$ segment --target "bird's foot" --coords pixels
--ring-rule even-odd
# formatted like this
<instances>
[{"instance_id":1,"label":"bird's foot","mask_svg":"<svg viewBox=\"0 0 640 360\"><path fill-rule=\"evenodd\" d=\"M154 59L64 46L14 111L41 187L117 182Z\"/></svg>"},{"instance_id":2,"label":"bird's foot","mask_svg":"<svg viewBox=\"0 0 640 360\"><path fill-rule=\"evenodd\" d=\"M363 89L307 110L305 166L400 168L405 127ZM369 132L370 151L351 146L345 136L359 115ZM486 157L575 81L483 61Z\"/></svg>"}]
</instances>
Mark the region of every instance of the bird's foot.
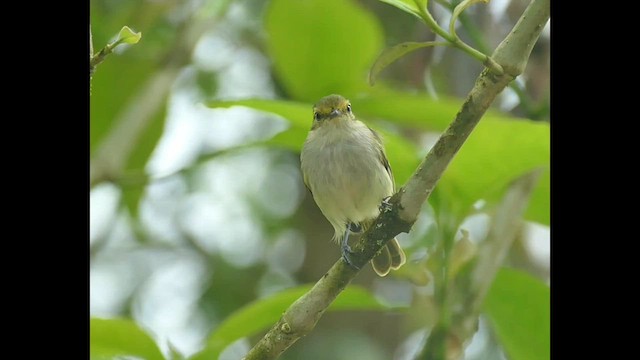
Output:
<instances>
[{"instance_id":1,"label":"bird's foot","mask_svg":"<svg viewBox=\"0 0 640 360\"><path fill-rule=\"evenodd\" d=\"M392 205L390 202L391 196L388 196L383 199L379 207L380 212L386 212L391 210L392 209Z\"/></svg>"},{"instance_id":2,"label":"bird's foot","mask_svg":"<svg viewBox=\"0 0 640 360\"><path fill-rule=\"evenodd\" d=\"M353 268L360 271L360 267L356 266L354 262L352 258L352 257L354 253L348 243L348 241L350 230L351 229L347 228L341 244L341 250L342 256L346 263Z\"/></svg>"}]
</instances>

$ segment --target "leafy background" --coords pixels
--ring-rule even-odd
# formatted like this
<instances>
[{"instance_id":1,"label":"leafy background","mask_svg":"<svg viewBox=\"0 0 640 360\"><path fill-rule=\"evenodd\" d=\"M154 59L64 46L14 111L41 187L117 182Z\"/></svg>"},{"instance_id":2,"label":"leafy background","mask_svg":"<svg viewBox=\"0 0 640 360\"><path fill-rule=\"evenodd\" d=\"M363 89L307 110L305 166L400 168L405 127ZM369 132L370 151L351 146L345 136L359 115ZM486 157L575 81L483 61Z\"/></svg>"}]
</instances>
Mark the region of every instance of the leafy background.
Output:
<instances>
[{"instance_id":1,"label":"leafy background","mask_svg":"<svg viewBox=\"0 0 640 360\"><path fill-rule=\"evenodd\" d=\"M330 242L332 231L301 182L298 155L311 121L311 104L321 97L334 92L350 98L357 116L382 133L398 186L406 181L437 136L455 116L482 65L452 48L420 49L386 68L373 88L367 84L369 68L383 49L404 41L430 41L436 38L417 18L385 2L368 0L108 1L92 0L90 17L95 50L102 48L126 24L143 35L138 45L122 45L97 68L91 83L91 162L90 267L91 359L108 359L126 355L149 359L210 358L239 359L284 309L339 258L339 248ZM465 349L466 359L544 359L549 357L549 33L545 30L533 53L525 74L499 97L447 170L412 232L398 237L410 260L404 268L380 279L367 267L320 321L314 332L294 345L282 359L409 359L421 343L436 311L428 302L433 286L426 263L440 236L464 228L475 243L484 240L492 208L512 180L531 169L545 168L526 212L527 224L513 246L488 295L477 333ZM502 1L471 7L460 18L459 36L488 53L508 33L528 2L523 0ZM437 21L447 24L450 12L447 1L435 1L429 6Z\"/></svg>"}]
</instances>

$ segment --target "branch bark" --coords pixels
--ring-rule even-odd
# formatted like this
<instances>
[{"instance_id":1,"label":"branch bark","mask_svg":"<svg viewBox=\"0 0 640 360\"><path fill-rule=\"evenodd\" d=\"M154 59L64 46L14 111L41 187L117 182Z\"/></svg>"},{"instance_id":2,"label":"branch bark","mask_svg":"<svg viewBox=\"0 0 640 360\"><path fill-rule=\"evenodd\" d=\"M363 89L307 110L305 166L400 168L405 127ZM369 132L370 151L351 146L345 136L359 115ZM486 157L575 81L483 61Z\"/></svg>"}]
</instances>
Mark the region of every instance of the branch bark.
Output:
<instances>
[{"instance_id":1,"label":"branch bark","mask_svg":"<svg viewBox=\"0 0 640 360\"><path fill-rule=\"evenodd\" d=\"M373 257L388 241L401 232L408 232L417 218L423 204L432 192L446 168L498 94L514 79L523 72L532 49L550 15L550 0L532 0L522 16L511 31L494 52L492 57L504 70L504 74L497 74L487 69L483 70L454 120L444 132L408 181L390 200L374 223L353 248L355 252L352 260L360 268L366 265ZM296 301L285 312L281 318L249 352L244 359L248 360L265 359L275 359L300 338L311 331L329 305L359 272L346 264L341 257L311 290Z\"/></svg>"}]
</instances>

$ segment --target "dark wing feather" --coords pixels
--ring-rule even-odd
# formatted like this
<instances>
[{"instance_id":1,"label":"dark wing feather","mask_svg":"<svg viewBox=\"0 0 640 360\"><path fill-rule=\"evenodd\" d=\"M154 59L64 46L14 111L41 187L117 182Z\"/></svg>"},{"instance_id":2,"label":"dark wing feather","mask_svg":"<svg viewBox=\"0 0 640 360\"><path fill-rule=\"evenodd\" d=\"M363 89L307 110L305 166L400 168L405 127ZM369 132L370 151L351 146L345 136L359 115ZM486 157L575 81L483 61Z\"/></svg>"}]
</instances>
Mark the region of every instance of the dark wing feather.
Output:
<instances>
[{"instance_id":1,"label":"dark wing feather","mask_svg":"<svg viewBox=\"0 0 640 360\"><path fill-rule=\"evenodd\" d=\"M369 129L372 133L377 141L379 145L380 153L379 151L379 156L380 160L387 171L387 172L392 180L394 192L395 190L395 180L388 160L385 152L383 143L381 138L379 134L372 129L370 127Z\"/></svg>"},{"instance_id":2,"label":"dark wing feather","mask_svg":"<svg viewBox=\"0 0 640 360\"><path fill-rule=\"evenodd\" d=\"M305 186L313 196L313 192L311 190L310 186L308 184L307 178L305 174L303 172L303 182Z\"/></svg>"}]
</instances>

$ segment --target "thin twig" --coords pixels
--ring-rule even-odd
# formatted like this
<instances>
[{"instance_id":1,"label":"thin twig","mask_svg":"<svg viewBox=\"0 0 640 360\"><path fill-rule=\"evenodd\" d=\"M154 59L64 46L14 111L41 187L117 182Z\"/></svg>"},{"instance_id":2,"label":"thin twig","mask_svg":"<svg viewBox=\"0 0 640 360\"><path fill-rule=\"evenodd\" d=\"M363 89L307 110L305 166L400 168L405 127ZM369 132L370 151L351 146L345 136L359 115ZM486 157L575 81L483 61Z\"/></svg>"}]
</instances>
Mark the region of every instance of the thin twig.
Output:
<instances>
[{"instance_id":1,"label":"thin twig","mask_svg":"<svg viewBox=\"0 0 640 360\"><path fill-rule=\"evenodd\" d=\"M458 19L460 23L466 31L466 33L470 38L472 43L481 53L486 53L490 50L485 40L481 35L481 30L471 21L466 13L461 13ZM536 115L532 105L532 100L524 90L521 84L515 81L514 81L509 84L509 86L515 93L518 96L522 110L527 118L535 119L537 115ZM443 0L436 0L436 2L450 11L453 11L456 5L455 3L450 3Z\"/></svg>"}]
</instances>

